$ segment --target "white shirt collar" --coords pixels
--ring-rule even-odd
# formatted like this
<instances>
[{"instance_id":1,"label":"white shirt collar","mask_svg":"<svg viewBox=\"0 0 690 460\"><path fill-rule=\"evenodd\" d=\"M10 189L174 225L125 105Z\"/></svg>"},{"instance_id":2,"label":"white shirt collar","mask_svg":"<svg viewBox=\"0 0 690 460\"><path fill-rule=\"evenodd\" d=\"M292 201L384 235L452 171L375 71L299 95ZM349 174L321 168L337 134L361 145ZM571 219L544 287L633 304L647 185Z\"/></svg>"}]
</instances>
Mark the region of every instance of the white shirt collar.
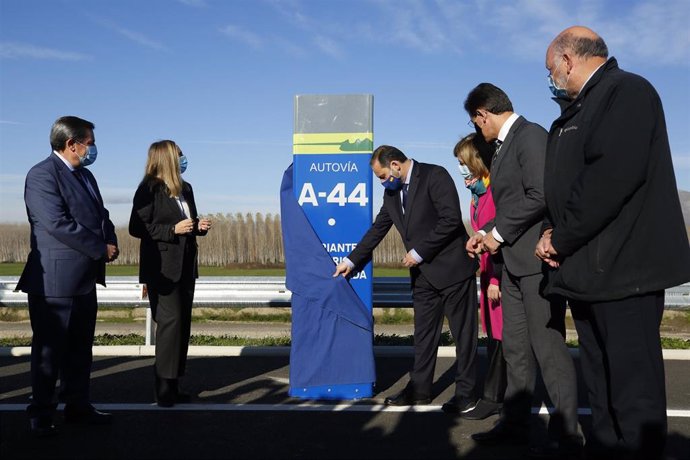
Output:
<instances>
[{"instance_id":1,"label":"white shirt collar","mask_svg":"<svg viewBox=\"0 0 690 460\"><path fill-rule=\"evenodd\" d=\"M410 167L408 168L408 172L405 179L404 184L408 184L409 185L411 177L411 173L414 165L414 160L410 159Z\"/></svg>"},{"instance_id":2,"label":"white shirt collar","mask_svg":"<svg viewBox=\"0 0 690 460\"><path fill-rule=\"evenodd\" d=\"M603 63L594 70L589 76L578 91L578 95L582 90L595 73L604 65L609 61L606 61Z\"/></svg>"},{"instance_id":3,"label":"white shirt collar","mask_svg":"<svg viewBox=\"0 0 690 460\"><path fill-rule=\"evenodd\" d=\"M500 129L497 138L501 143L504 142L507 135L514 122L519 118L519 114L513 113L509 117L504 123Z\"/></svg>"},{"instance_id":4,"label":"white shirt collar","mask_svg":"<svg viewBox=\"0 0 690 460\"><path fill-rule=\"evenodd\" d=\"M74 171L75 169L60 153L54 150L53 153L68 167L70 171Z\"/></svg>"}]
</instances>

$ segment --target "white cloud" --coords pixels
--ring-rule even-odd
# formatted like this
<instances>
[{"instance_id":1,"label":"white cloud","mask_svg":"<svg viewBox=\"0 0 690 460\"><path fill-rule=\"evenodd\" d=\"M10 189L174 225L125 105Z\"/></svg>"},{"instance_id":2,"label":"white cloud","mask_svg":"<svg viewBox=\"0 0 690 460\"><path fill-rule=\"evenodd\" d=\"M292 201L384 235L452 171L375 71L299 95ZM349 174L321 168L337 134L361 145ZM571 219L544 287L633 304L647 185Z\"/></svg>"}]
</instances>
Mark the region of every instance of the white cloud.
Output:
<instances>
[{"instance_id":1,"label":"white cloud","mask_svg":"<svg viewBox=\"0 0 690 460\"><path fill-rule=\"evenodd\" d=\"M687 0L638 0L611 2L600 0L584 0L577 2L566 0L515 0L508 2L501 0L475 0L471 1L439 0L432 2L421 0L383 0L373 2L379 9L379 16L357 25L358 36L374 43L386 43L427 53L458 53L469 47L485 50L497 59L509 57L542 62L548 45L559 32L570 26L578 24L590 27L602 36L609 46L610 53L627 61L686 66L690 65L690 33L687 26L690 21L690 11ZM376 25L384 20L385 26Z\"/></svg>"},{"instance_id":2,"label":"white cloud","mask_svg":"<svg viewBox=\"0 0 690 460\"><path fill-rule=\"evenodd\" d=\"M495 49L503 48L511 55L530 60L543 60L547 46L559 32L572 25L583 25L589 27L602 36L607 43L611 56L625 57L625 61L650 62L663 64L687 66L690 62L690 34L687 28L690 16L687 0L672 0L661 2L650 0L623 2L605 2L601 0L587 0L580 2L557 0L546 2L535 0L519 0L507 3L497 0L476 2L478 15L490 18L485 22L465 24L455 21L457 27L470 28L474 37L490 38L489 46ZM491 28L487 30L487 22Z\"/></svg>"},{"instance_id":3,"label":"white cloud","mask_svg":"<svg viewBox=\"0 0 690 460\"><path fill-rule=\"evenodd\" d=\"M384 31L377 27L369 28L379 39L395 44L399 43L404 46L424 52L435 52L443 50L456 51L460 50L448 32L457 29L449 20L451 16L460 17L464 16L464 6L459 4L454 5L443 2L436 4L420 0L413 0L404 2L379 2L383 15L387 21ZM457 26L465 27L467 21L464 21Z\"/></svg>"},{"instance_id":4,"label":"white cloud","mask_svg":"<svg viewBox=\"0 0 690 460\"><path fill-rule=\"evenodd\" d=\"M220 32L235 40L242 42L257 49L261 47L263 43L263 41L260 36L239 26L233 25L228 25L220 29Z\"/></svg>"},{"instance_id":5,"label":"white cloud","mask_svg":"<svg viewBox=\"0 0 690 460\"><path fill-rule=\"evenodd\" d=\"M124 28L112 25L111 29L120 34L130 40L138 44L151 49L159 51L166 51L167 47L159 42L151 39L139 32L134 31Z\"/></svg>"},{"instance_id":6,"label":"white cloud","mask_svg":"<svg viewBox=\"0 0 690 460\"><path fill-rule=\"evenodd\" d=\"M292 42L281 37L274 36L272 39L274 43L290 56L298 58L303 58L308 56L308 52L302 47Z\"/></svg>"},{"instance_id":7,"label":"white cloud","mask_svg":"<svg viewBox=\"0 0 690 460\"><path fill-rule=\"evenodd\" d=\"M90 17L94 22L121 35L129 40L134 42L144 47L159 51L168 51L168 48L163 44L150 38L144 34L121 26L109 20L98 17L86 12L86 16Z\"/></svg>"},{"instance_id":8,"label":"white cloud","mask_svg":"<svg viewBox=\"0 0 690 460\"><path fill-rule=\"evenodd\" d=\"M334 58L340 59L344 55L344 51L336 41L330 38L323 35L316 35L314 38L315 43L318 49L319 49L325 54Z\"/></svg>"},{"instance_id":9,"label":"white cloud","mask_svg":"<svg viewBox=\"0 0 690 460\"><path fill-rule=\"evenodd\" d=\"M22 125L25 123L19 122L8 120L0 120L0 124L15 125Z\"/></svg>"},{"instance_id":10,"label":"white cloud","mask_svg":"<svg viewBox=\"0 0 690 460\"><path fill-rule=\"evenodd\" d=\"M307 16L301 12L299 2L284 0L269 0L269 2L277 12L286 18L292 24L303 29L308 29L312 27L311 21L308 16Z\"/></svg>"},{"instance_id":11,"label":"white cloud","mask_svg":"<svg viewBox=\"0 0 690 460\"><path fill-rule=\"evenodd\" d=\"M597 18L592 26L607 42L611 54L619 56L626 56L629 60L686 66L690 65L690 33L687 28L690 21L690 8L686 0L671 0L660 2L646 0L619 11L620 15Z\"/></svg>"},{"instance_id":12,"label":"white cloud","mask_svg":"<svg viewBox=\"0 0 690 460\"><path fill-rule=\"evenodd\" d=\"M7 59L17 59L26 58L42 60L77 61L92 59L90 56L80 53L36 46L31 44L12 42L2 42L0 45L0 58Z\"/></svg>"}]
</instances>

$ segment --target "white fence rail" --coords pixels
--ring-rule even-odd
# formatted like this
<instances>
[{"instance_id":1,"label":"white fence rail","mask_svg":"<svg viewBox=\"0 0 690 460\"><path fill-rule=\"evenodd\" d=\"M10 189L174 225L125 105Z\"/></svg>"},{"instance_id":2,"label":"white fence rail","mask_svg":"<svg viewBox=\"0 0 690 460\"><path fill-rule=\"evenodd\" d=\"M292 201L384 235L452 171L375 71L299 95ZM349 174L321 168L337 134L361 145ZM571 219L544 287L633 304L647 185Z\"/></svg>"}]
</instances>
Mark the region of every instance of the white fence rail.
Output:
<instances>
[{"instance_id":1,"label":"white fence rail","mask_svg":"<svg viewBox=\"0 0 690 460\"><path fill-rule=\"evenodd\" d=\"M197 280L195 293L194 306L203 307L290 307L291 292L285 287L285 277L208 277ZM148 301L144 296L143 285L139 283L137 277L108 277L108 287L97 286L99 306L148 307ZM373 280L373 307L412 307L412 299L409 277L380 277ZM14 291L18 277L0 277L0 306L11 307L27 306L27 294ZM673 309L690 309L690 283L665 290L665 307ZM147 309L146 345L152 344L153 323L151 320L150 309Z\"/></svg>"},{"instance_id":2,"label":"white fence rail","mask_svg":"<svg viewBox=\"0 0 690 460\"><path fill-rule=\"evenodd\" d=\"M285 286L285 277L207 277L197 280L194 302L194 306L237 307L290 307L291 293ZM108 287L97 286L99 305L108 306L137 307L146 307L149 303L143 296L143 285L138 282L136 277L108 277ZM409 277L381 277L373 280L373 307L412 307L412 301ZM27 306L27 295L22 292L14 292L18 277L0 277L0 306ZM665 303L667 308L678 309L690 309L690 282L666 290Z\"/></svg>"}]
</instances>

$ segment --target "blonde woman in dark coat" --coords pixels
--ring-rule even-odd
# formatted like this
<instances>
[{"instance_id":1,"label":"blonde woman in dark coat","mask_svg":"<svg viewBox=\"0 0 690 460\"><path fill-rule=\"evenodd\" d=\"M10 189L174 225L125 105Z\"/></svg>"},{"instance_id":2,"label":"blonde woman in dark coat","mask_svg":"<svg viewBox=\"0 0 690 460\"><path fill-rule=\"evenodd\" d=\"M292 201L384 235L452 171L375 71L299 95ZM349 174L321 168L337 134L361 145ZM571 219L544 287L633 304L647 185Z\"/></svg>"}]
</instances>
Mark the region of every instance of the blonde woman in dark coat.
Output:
<instances>
[{"instance_id":1,"label":"blonde woman in dark coat","mask_svg":"<svg viewBox=\"0 0 690 460\"><path fill-rule=\"evenodd\" d=\"M152 313L156 324L155 379L155 391L157 404L165 408L188 400L189 396L179 392L178 379L184 375L190 334L192 306L196 279L198 275L197 248L196 236L205 235L212 225L209 219L199 219L191 185L181 179L181 174L186 168L187 159L173 141L163 140L152 144L149 149L144 178L135 193L129 227L130 234L140 239L140 282L146 284Z\"/></svg>"}]
</instances>

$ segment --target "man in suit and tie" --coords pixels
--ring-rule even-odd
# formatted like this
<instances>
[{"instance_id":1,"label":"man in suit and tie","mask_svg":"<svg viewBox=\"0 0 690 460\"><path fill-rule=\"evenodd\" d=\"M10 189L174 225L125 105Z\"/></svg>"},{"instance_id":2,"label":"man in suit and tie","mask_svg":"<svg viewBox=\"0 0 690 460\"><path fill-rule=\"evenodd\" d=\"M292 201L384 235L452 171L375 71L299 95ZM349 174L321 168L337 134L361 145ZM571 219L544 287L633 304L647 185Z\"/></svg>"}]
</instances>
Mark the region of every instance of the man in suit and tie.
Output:
<instances>
[{"instance_id":1,"label":"man in suit and tie","mask_svg":"<svg viewBox=\"0 0 690 460\"><path fill-rule=\"evenodd\" d=\"M550 444L532 448L532 456L559 454L577 455L582 443L577 430L577 396L574 364L565 344L565 302L561 299L547 300L541 293L544 265L534 255L534 247L538 240L545 209L543 182L547 132L542 127L514 113L511 101L501 89L489 83L483 83L472 89L463 105L477 129L487 141L496 143L496 152L492 160L491 179L496 210L495 219L486 224L483 229L469 240L466 248L470 254L478 254L485 250L495 254L500 247L505 263L501 284L504 323L503 338L504 353L508 368L504 408L498 423L489 431L472 435L476 442L487 444L527 443L531 401L534 390L538 364L547 390L556 410L549 423Z\"/></svg>"},{"instance_id":2,"label":"man in suit and tie","mask_svg":"<svg viewBox=\"0 0 690 460\"><path fill-rule=\"evenodd\" d=\"M449 173L440 166L416 162L395 147L383 145L374 150L370 163L374 173L380 180L385 189L382 207L372 226L345 260L338 265L334 275L348 276L353 270L360 269L371 259L373 251L394 224L402 238L407 252L401 263L409 268L413 292L415 356L409 382L402 392L385 400L388 405L401 406L431 403L431 392L438 347L444 315L448 318L451 332L456 342L457 363L455 396L444 405L444 410L464 414L471 412L476 407L475 384L475 361L477 341L477 295L475 274L478 264L464 252L468 236L463 224L457 191Z\"/></svg>"},{"instance_id":3,"label":"man in suit and tie","mask_svg":"<svg viewBox=\"0 0 690 460\"><path fill-rule=\"evenodd\" d=\"M52 421L57 404L54 398L57 378L61 380L60 399L65 402L64 415L66 423L106 424L111 422L111 415L95 409L89 402L89 384L97 307L96 282L105 285L105 263L115 260L119 253L114 227L104 206L95 177L84 167L94 162L97 155L92 123L74 116L66 116L58 119L53 125L50 136L53 153L28 171L25 184L25 203L31 230L31 251L16 289L27 293L31 324L33 333L31 359L32 403L27 407L32 435L40 438L58 433Z\"/></svg>"}]
</instances>

